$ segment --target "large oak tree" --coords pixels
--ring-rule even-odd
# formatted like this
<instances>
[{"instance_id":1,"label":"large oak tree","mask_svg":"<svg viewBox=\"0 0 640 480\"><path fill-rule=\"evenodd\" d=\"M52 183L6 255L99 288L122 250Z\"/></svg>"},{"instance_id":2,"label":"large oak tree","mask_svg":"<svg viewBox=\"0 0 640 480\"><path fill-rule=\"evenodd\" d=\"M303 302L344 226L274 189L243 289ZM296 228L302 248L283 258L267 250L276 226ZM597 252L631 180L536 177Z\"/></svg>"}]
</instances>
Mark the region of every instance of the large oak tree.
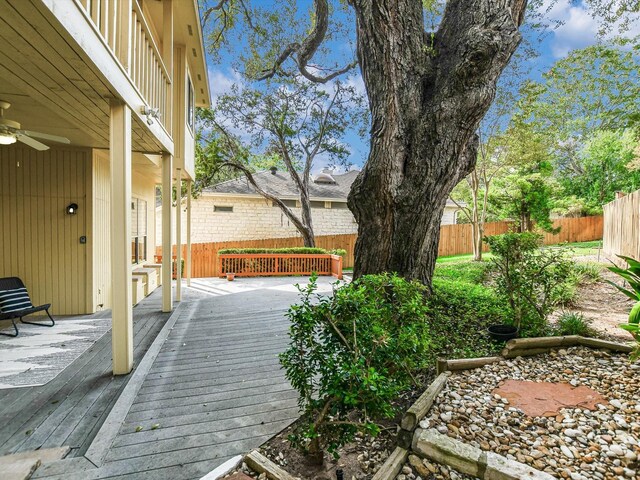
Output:
<instances>
[{"instance_id":1,"label":"large oak tree","mask_svg":"<svg viewBox=\"0 0 640 480\"><path fill-rule=\"evenodd\" d=\"M427 32L423 0L348 0L355 22L357 59L368 97L371 116L370 153L364 168L353 184L348 203L359 225L356 249L355 276L391 270L430 285L438 249L440 223L446 200L456 184L471 172L475 163L478 139L475 131L494 98L498 78L521 40L519 29L525 16L526 0L447 0L435 29ZM311 62L327 37L331 7L339 8L339 1L334 5L327 0L313 0L313 24L305 36L282 46L259 76L265 78L291 74L289 64L310 81L327 82L348 71L355 62L327 72ZM219 1L217 11L234 5L247 15L246 1Z\"/></svg>"}]
</instances>

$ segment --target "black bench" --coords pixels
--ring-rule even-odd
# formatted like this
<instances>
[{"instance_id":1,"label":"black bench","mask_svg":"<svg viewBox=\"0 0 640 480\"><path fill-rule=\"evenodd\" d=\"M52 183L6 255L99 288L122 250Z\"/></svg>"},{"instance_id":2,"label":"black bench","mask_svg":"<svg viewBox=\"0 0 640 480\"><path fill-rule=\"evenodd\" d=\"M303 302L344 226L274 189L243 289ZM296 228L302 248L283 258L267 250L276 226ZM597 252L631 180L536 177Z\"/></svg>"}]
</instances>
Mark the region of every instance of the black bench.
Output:
<instances>
[{"instance_id":1,"label":"black bench","mask_svg":"<svg viewBox=\"0 0 640 480\"><path fill-rule=\"evenodd\" d=\"M0 295L9 291L23 289L28 301L28 307L9 311L2 311L2 304L0 299L0 320L5 320L10 319L16 332L12 334L0 332L0 335L4 335L12 337L18 337L19 331L14 319L19 318L22 323L30 324L40 326L51 327L55 325L55 322L49 311L51 304L46 304L38 306L33 306L27 292L24 284L20 278L16 277L8 277L4 278L0 278ZM30 322L23 320L23 318L34 313L45 311L50 320L51 324L46 323Z\"/></svg>"}]
</instances>

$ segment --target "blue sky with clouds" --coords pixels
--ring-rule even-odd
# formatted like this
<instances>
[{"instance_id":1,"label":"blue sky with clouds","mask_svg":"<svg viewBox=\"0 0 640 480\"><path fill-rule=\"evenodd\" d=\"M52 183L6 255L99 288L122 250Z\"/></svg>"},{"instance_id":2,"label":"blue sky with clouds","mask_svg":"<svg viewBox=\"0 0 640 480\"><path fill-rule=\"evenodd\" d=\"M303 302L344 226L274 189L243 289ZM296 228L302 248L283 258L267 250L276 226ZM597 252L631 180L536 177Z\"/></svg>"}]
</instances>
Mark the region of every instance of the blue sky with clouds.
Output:
<instances>
[{"instance_id":1,"label":"blue sky with clouds","mask_svg":"<svg viewBox=\"0 0 640 480\"><path fill-rule=\"evenodd\" d=\"M539 32L532 32L528 29L523 29L523 33L528 36L539 52L538 56L528 60L527 70L529 79L539 80L543 72L549 69L555 61L565 56L572 50L586 47L597 42L600 25L598 18L594 18L584 5L574 0L546 0L541 9L548 24L553 25L541 37ZM209 59L209 79L213 98L229 92L233 83L244 82L241 74L233 70L233 52L223 52L219 63ZM353 132L346 139L351 148L351 161L356 169L361 167L368 154L368 143ZM640 36L640 22L635 22L625 35L631 37ZM364 87L358 71L352 81L364 94ZM254 2L266 7L273 4L273 0L254 0ZM326 164L321 158L314 166L314 171L320 171ZM344 46L340 53L335 55L344 58Z\"/></svg>"}]
</instances>

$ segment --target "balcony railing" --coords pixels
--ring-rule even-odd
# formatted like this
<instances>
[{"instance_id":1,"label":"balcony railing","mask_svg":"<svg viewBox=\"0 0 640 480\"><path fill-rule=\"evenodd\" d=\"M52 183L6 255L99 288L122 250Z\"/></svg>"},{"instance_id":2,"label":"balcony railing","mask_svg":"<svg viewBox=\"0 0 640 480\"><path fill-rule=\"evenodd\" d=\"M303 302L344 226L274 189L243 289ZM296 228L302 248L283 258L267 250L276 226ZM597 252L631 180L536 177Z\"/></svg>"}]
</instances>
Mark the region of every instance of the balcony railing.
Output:
<instances>
[{"instance_id":1,"label":"balcony railing","mask_svg":"<svg viewBox=\"0 0 640 480\"><path fill-rule=\"evenodd\" d=\"M128 73L130 78L150 108L159 108L159 121L169 134L170 119L169 115L171 98L170 94L171 82L171 76L166 67L148 24L137 0L132 0L132 9L125 8L128 3L121 0L76 0L83 9L109 48L121 65Z\"/></svg>"}]
</instances>

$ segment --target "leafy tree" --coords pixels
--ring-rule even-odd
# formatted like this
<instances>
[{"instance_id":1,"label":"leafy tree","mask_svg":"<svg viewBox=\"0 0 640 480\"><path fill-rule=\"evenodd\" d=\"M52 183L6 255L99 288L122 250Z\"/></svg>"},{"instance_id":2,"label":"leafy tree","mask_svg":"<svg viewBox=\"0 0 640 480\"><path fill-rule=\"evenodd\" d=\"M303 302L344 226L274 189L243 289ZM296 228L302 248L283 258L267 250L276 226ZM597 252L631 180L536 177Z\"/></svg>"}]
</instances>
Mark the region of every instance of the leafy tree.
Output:
<instances>
[{"instance_id":1,"label":"leafy tree","mask_svg":"<svg viewBox=\"0 0 640 480\"><path fill-rule=\"evenodd\" d=\"M248 2L225 0L209 4L213 14L232 5L241 10L235 21L251 16L251 11L266 22L252 22L244 64L247 73L261 79L289 77L295 72L314 82L328 83L359 65L368 97L371 117L370 152L366 165L353 185L347 202L359 225L356 249L355 275L392 271L430 285L438 250L440 224L446 201L454 186L470 173L476 161L478 141L475 131L494 98L497 80L522 39L518 29L524 21L527 0L448 0L440 14L433 7L441 3L429 1L426 16L422 0L315 0L307 21L302 23L295 0L280 0L270 12L255 6L246 16ZM355 31L357 61L348 57L341 66L334 61L323 65L327 51L351 53L349 49L339 48L341 38L352 39Z\"/></svg>"},{"instance_id":2,"label":"leafy tree","mask_svg":"<svg viewBox=\"0 0 640 480\"><path fill-rule=\"evenodd\" d=\"M503 217L515 220L518 232L532 232L535 226L546 231L554 232L553 223L550 217L554 207L554 196L557 190L557 185L552 175L551 165L547 163L543 163L525 168L520 168L496 181L496 189L491 199L500 211Z\"/></svg>"},{"instance_id":3,"label":"leafy tree","mask_svg":"<svg viewBox=\"0 0 640 480\"><path fill-rule=\"evenodd\" d=\"M594 133L579 152L577 163L581 173L562 181L565 191L584 199L584 207L587 212L592 214L601 213L603 204L613 200L617 191L630 192L640 188L640 171L632 170L632 163L635 159L638 142L633 131L629 129L622 131L603 130Z\"/></svg>"},{"instance_id":4,"label":"leafy tree","mask_svg":"<svg viewBox=\"0 0 640 480\"><path fill-rule=\"evenodd\" d=\"M553 171L550 148L546 138L535 131L532 125L515 120L505 134L504 150L505 160L509 165L518 165L509 168L495 182L495 188L489 199L502 218L514 219L520 232L529 232L533 230L534 222L540 228L546 231L553 231L553 226L550 218L554 205L554 198L557 193L559 186L553 175Z\"/></svg>"},{"instance_id":5,"label":"leafy tree","mask_svg":"<svg viewBox=\"0 0 640 480\"><path fill-rule=\"evenodd\" d=\"M230 93L219 98L215 110L202 111L201 118L204 126L210 130L212 149L219 154L213 156L214 170L229 169L241 172L258 193L278 206L301 234L306 247L315 247L309 188L314 162L319 158L338 164L346 164L350 152L342 140L348 128L363 120L360 98L352 87L336 81L331 87L321 88L296 76L285 83L268 85L264 88L240 88L236 83ZM278 195L259 183L253 174L257 166L273 166L278 164L283 165L285 170L296 186L301 206L301 214L297 215Z\"/></svg>"},{"instance_id":6,"label":"leafy tree","mask_svg":"<svg viewBox=\"0 0 640 480\"><path fill-rule=\"evenodd\" d=\"M465 220L471 224L473 252L473 261L481 261L485 224L488 218L490 206L489 200L493 185L495 179L505 172L512 158L506 155L504 146L501 141L504 138L495 136L479 144L477 163L471 173L461 182L456 186L451 195L452 200L457 204Z\"/></svg>"},{"instance_id":7,"label":"leafy tree","mask_svg":"<svg viewBox=\"0 0 640 480\"><path fill-rule=\"evenodd\" d=\"M580 162L580 152L584 143L596 132L602 130L615 130L637 126L640 121L640 45L630 46L624 40L611 43L595 45L571 52L568 56L560 60L545 74L541 83L530 82L524 86L519 106L521 120L532 123L537 131L548 138L554 150L554 162L559 174L567 178L581 175L583 171Z\"/></svg>"}]
</instances>

